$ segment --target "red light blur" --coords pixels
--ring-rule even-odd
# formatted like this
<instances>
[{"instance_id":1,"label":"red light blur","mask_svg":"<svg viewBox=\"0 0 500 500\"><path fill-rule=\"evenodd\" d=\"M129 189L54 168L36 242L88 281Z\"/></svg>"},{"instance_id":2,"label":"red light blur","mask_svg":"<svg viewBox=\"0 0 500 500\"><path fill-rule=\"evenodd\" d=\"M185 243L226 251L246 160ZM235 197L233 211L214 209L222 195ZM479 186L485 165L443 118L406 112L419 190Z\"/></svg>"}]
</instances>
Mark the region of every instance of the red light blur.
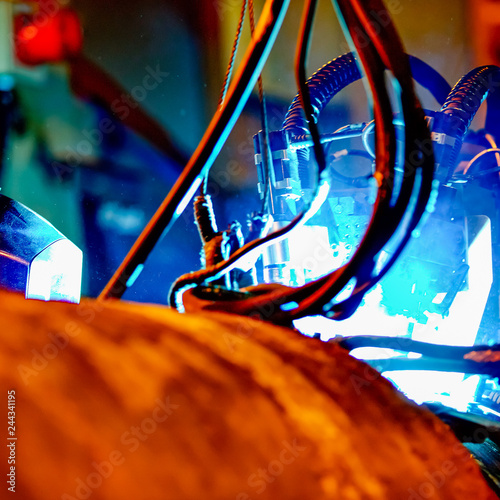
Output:
<instances>
[{"instance_id":1,"label":"red light blur","mask_svg":"<svg viewBox=\"0 0 500 500\"><path fill-rule=\"evenodd\" d=\"M79 54L82 46L82 29L77 15L71 8L61 8L52 15L40 16L23 14L16 16L14 23L15 37L15 52L19 61L27 65L35 65L66 60Z\"/></svg>"}]
</instances>

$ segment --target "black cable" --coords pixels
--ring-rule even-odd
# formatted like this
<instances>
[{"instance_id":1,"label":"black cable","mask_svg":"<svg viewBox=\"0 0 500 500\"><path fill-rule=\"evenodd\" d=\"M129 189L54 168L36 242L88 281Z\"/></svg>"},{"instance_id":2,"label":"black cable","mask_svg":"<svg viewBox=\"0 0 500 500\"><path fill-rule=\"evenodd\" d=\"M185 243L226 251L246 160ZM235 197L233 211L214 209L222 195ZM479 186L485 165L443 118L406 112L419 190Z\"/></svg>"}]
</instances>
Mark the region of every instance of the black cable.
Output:
<instances>
[{"instance_id":1,"label":"black cable","mask_svg":"<svg viewBox=\"0 0 500 500\"><path fill-rule=\"evenodd\" d=\"M399 254L424 211L432 188L433 153L424 154L418 144L430 140L424 114L414 94L407 58L403 51L393 25L379 35L370 32L374 28L366 18L365 6L356 2L356 11L350 3L339 0L346 23L352 30L365 29L375 44L357 47L374 95L374 111L376 122L376 177L379 183L379 188L374 213L364 240L350 261L344 266L323 278L297 289L282 287L252 298L241 300L233 300L229 303L215 303L209 307L216 310L228 310L240 314L255 314L277 323L288 324L294 319L305 315L324 312L324 305L340 292L354 275L358 281L352 298L359 301L366 284L373 281L372 271L375 265L375 257L394 233L406 211L410 199L414 200L405 235L395 252ZM392 109L387 91L384 73L386 68L390 69L402 87L402 106L406 124L405 172L399 196L395 204L391 204L395 163L396 141ZM408 156L414 152L422 154L422 163L416 166L408 161ZM284 311L278 306L288 301L297 303L297 307ZM376 1L369 3L377 6L378 11L384 10L383 3ZM344 302L345 310L352 309L352 303ZM272 313L261 314L270 308L272 303ZM420 180L415 185L418 171Z\"/></svg>"},{"instance_id":2,"label":"black cable","mask_svg":"<svg viewBox=\"0 0 500 500\"><path fill-rule=\"evenodd\" d=\"M264 188L261 211L264 215L268 210L269 187L270 177L270 166L272 163L271 154L269 146L269 135L267 114L266 101L263 86L262 74L260 74L258 80L258 87L260 108L261 120L261 124L263 133L260 139L261 140L260 149L262 153L264 176ZM254 5L253 0L249 0L249 15L251 34L254 35L255 28L254 15Z\"/></svg>"},{"instance_id":3,"label":"black cable","mask_svg":"<svg viewBox=\"0 0 500 500\"><path fill-rule=\"evenodd\" d=\"M355 276L356 284L353 294L346 300L333 306L336 318L350 314L354 311L366 290L380 275L373 277L372 273L375 263L375 257L395 231L413 194L416 171L415 167L406 160L404 181L396 204L392 208L389 201L392 196L392 185L395 161L395 137L391 104L385 87L384 72L385 68L390 69L402 88L402 104L405 120L405 158L407 159L413 147L418 148L416 141L428 138L429 133L426 126L423 113L414 94L407 59L393 25L389 24L380 34L374 33L369 18L368 6L355 1L353 3L341 0L337 2L346 24L350 31L362 29L374 43L364 47L358 46L359 56L374 95L374 109L376 128L376 176L380 186L373 216L361 245L347 264L332 274L318 287L313 283L303 287L298 307L289 311L289 317L294 318L327 311L324 306L336 296L347 284ZM433 160L432 155L421 163L428 171L422 182L415 208L407 233L410 233L424 211L431 187ZM374 1L378 9L385 10L382 2ZM403 241L396 252L400 252L405 242ZM360 42L357 37L353 38L355 42Z\"/></svg>"},{"instance_id":4,"label":"black cable","mask_svg":"<svg viewBox=\"0 0 500 500\"><path fill-rule=\"evenodd\" d=\"M490 361L492 362L482 362L470 360L445 359L437 358L428 358L426 357L413 359L404 357L399 358L379 359L364 359L363 361L369 364L380 372L393 371L414 370L439 371L487 375L493 378L500 377L500 362Z\"/></svg>"},{"instance_id":5,"label":"black cable","mask_svg":"<svg viewBox=\"0 0 500 500\"><path fill-rule=\"evenodd\" d=\"M304 6L296 49L295 66L296 79L299 90L299 96L306 118L310 134L313 141L313 148L318 168L318 175L322 173L326 167L325 153L321 144L319 131L314 114L314 110L312 106L306 74L307 60L309 52L312 34L313 23L317 5L317 0L306 0Z\"/></svg>"},{"instance_id":6,"label":"black cable","mask_svg":"<svg viewBox=\"0 0 500 500\"><path fill-rule=\"evenodd\" d=\"M361 24L366 33L376 46L384 63L398 82L401 89L401 103L405 126L405 155L403 180L396 202L379 221L382 225L377 228L381 233L385 232L390 220L394 225L391 232L394 234L411 201L412 205L412 214L406 222L407 226L391 258L377 274L362 282L357 281L354 291L348 299L334 305L335 316L338 320L353 313L359 304L365 292L384 276L399 256L426 210L427 203L433 190L434 157L432 151L426 151L422 145L431 141L424 113L414 91L408 57L405 53L392 21L379 33L373 26L370 17L373 13L385 10L382 1L374 0L368 6L356 0L349 4L344 0L339 0L339 5L343 3L343 10L349 11L352 7L360 14ZM377 145L384 146L377 139ZM418 162L413 161L416 155Z\"/></svg>"},{"instance_id":7,"label":"black cable","mask_svg":"<svg viewBox=\"0 0 500 500\"><path fill-rule=\"evenodd\" d=\"M349 351L360 348L370 347L396 350L406 352L412 352L424 355L430 357L452 359L464 359L464 357L475 352L500 352L500 345L455 346L435 344L426 342L418 341L405 337L397 337L361 335L341 338L333 338L330 342L337 343Z\"/></svg>"}]
</instances>

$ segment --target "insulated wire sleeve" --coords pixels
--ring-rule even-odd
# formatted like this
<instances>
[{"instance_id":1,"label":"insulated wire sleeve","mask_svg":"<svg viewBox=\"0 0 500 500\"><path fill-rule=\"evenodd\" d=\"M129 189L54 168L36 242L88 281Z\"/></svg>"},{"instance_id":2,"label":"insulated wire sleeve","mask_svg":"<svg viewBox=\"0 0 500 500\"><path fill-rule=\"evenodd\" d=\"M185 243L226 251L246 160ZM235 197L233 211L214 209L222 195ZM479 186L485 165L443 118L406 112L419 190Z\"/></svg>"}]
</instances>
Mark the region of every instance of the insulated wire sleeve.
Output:
<instances>
[{"instance_id":1,"label":"insulated wire sleeve","mask_svg":"<svg viewBox=\"0 0 500 500\"><path fill-rule=\"evenodd\" d=\"M400 252L425 209L432 189L432 174L434 162L432 152L423 156L421 165L417 168L409 162L405 162L405 174L399 197L393 206L390 202L392 194L392 177L394 172L396 144L392 110L384 76L385 68L391 69L403 89L402 103L404 115L409 123L405 129L407 149L406 156L418 150L418 140L430 140L423 112L413 92L412 82L407 60L393 25L378 38L374 32L369 35L377 42L378 53L373 44L359 48L359 54L372 88L377 131L376 158L376 178L380 184L374 214L364 240L353 257L346 265L326 276L297 289L282 287L255 297L227 302L216 302L208 307L214 310L224 310L228 308L234 313L262 315L262 310L269 310L272 303L272 313L264 314L266 320L282 324L289 324L294 319L307 315L325 312L332 297L336 296L354 275L358 281L353 300L359 300L367 282L371 283L374 258L392 236L405 214L409 201L413 200L405 235L395 253ZM338 4L343 6L342 15L347 14L347 23L350 29L371 29L371 25L363 18L365 6L355 2L357 10L351 10L352 4L339 0ZM298 306L283 310L275 306L288 301ZM353 312L355 304L344 301L344 312ZM383 4L378 1L371 1L369 6L384 9ZM383 50L390 47L390 53Z\"/></svg>"},{"instance_id":2,"label":"insulated wire sleeve","mask_svg":"<svg viewBox=\"0 0 500 500\"><path fill-rule=\"evenodd\" d=\"M486 120L488 130L493 131L493 136L497 137L500 130L500 123L492 123L491 116L498 116L500 105L500 99L498 95L497 88L500 81L500 67L489 65L473 69L458 81L449 94L440 111L451 119L457 135L454 145L443 166L447 169L447 179L451 178L454 172L458 155L461 149L464 138L472 121L483 101L488 97L489 107Z\"/></svg>"},{"instance_id":3,"label":"insulated wire sleeve","mask_svg":"<svg viewBox=\"0 0 500 500\"><path fill-rule=\"evenodd\" d=\"M319 208L326 199L329 191L329 185L323 182L319 187L314 198L307 211L301 213L294 218L289 224L278 230L262 238L250 242L234 252L228 259L209 268L185 274L177 279L171 288L169 295L169 302L172 307L176 307L180 301L177 295L185 289L221 278L228 272L237 267L243 259L251 259L253 255L259 254L268 246L279 241L287 236L289 232L299 226L304 224L317 212Z\"/></svg>"},{"instance_id":4,"label":"insulated wire sleeve","mask_svg":"<svg viewBox=\"0 0 500 500\"><path fill-rule=\"evenodd\" d=\"M361 78L361 73L358 66L357 56L351 52L340 56L327 63L314 73L307 81L314 111L314 121L317 122L322 111L335 95L343 89ZM409 55L409 59L413 77L417 83L429 90L439 104L443 105L451 91L451 87L435 69L415 56ZM291 131L296 135L307 133L307 123L302 112L299 93L292 101L284 120L282 128Z\"/></svg>"},{"instance_id":5,"label":"insulated wire sleeve","mask_svg":"<svg viewBox=\"0 0 500 500\"><path fill-rule=\"evenodd\" d=\"M373 217L364 239L357 251L345 267L333 273L319 288L309 295L304 292L298 307L287 312L293 319L309 314L327 312L328 303L352 278L356 276L356 288L350 298L334 306L336 319L349 315L355 310L361 299L367 283L373 284L372 270L375 263L373 259L396 229L405 212L410 199L414 196L413 189L417 170L405 162L405 170L409 171L394 207L388 206L387 197L391 197L392 188L387 182L392 174L389 174L388 168L393 171L395 163L395 136L392 121L392 110L383 79L384 69L388 68L398 80L403 89L402 105L409 123L406 128L406 157L414 145L415 139L421 137L425 138L428 133L423 114L412 91L411 73L406 68L404 52L392 24L380 35L370 32L371 26L366 18L368 6L355 1L351 3L341 0L337 3L349 29L362 28L375 41L374 46L358 47L360 60L361 60L374 94L374 110L378 140L376 147L378 168L376 175L381 183ZM427 172L419 190L414 212L411 218L410 229L417 223L425 208L431 188L433 159L432 155L423 162ZM383 9L383 3L377 1L368 3L372 6ZM404 240L399 247L399 253L406 242ZM317 285L303 287L304 291ZM386 131L392 131L388 137Z\"/></svg>"}]
</instances>

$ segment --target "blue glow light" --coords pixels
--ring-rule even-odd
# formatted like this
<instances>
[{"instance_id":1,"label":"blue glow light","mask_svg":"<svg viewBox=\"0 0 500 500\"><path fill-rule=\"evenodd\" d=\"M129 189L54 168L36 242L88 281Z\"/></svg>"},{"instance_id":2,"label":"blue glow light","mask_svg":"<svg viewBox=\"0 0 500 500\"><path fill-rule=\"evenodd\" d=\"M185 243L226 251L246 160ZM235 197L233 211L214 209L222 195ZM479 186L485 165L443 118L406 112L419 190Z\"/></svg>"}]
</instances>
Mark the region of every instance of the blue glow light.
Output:
<instances>
[{"instance_id":1,"label":"blue glow light","mask_svg":"<svg viewBox=\"0 0 500 500\"><path fill-rule=\"evenodd\" d=\"M126 283L126 287L131 287L139 276L144 268L144 264L139 264L133 272L129 278Z\"/></svg>"},{"instance_id":2,"label":"blue glow light","mask_svg":"<svg viewBox=\"0 0 500 500\"><path fill-rule=\"evenodd\" d=\"M9 91L13 89L15 84L15 81L13 76L9 74L0 74L0 90L3 91Z\"/></svg>"},{"instance_id":3,"label":"blue glow light","mask_svg":"<svg viewBox=\"0 0 500 500\"><path fill-rule=\"evenodd\" d=\"M281 310L284 311L289 311L294 309L299 306L298 305L297 302L292 301L285 304L281 305Z\"/></svg>"},{"instance_id":4,"label":"blue glow light","mask_svg":"<svg viewBox=\"0 0 500 500\"><path fill-rule=\"evenodd\" d=\"M420 262L416 262L412 273L399 270L400 261L377 286L365 295L363 303L351 318L341 321L333 321L320 316L309 317L294 321L294 326L309 337L319 332L323 341L339 336L368 335L381 335L398 337L409 336L413 339L436 344L462 346L472 346L475 341L493 280L492 266L491 223L486 216L468 217L476 226L481 228L468 249L468 286L458 291L446 315L424 310L426 321L419 323L410 315L396 314L399 309L418 309L421 299L415 296L413 304L403 301L400 290L407 288L412 295L428 286L429 303L440 304L447 293L435 293L429 289L434 282L431 268L427 268ZM407 371L382 372L385 376L408 397L419 403L428 402L438 402L466 413L469 404L474 400L480 379L479 375L467 376L461 372ZM361 359L382 359L402 354L390 349L364 348L353 351L353 355ZM391 298L386 308L383 304L384 293ZM393 289L388 294L386 280L390 278ZM436 240L434 248L446 243L446 237L440 242ZM418 244L419 240L409 242L409 247ZM484 406L483 411L498 414ZM389 277L391 273L396 273L397 280ZM409 358L419 357L413 353L408 353Z\"/></svg>"}]
</instances>

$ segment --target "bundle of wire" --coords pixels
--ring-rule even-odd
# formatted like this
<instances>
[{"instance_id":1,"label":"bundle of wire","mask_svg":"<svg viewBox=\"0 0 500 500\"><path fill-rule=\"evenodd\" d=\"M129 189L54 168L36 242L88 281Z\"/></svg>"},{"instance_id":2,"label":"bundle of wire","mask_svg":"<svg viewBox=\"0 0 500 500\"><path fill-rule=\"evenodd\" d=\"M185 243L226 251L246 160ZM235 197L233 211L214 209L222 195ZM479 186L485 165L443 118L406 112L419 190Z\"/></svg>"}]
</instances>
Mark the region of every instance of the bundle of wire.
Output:
<instances>
[{"instance_id":1,"label":"bundle of wire","mask_svg":"<svg viewBox=\"0 0 500 500\"><path fill-rule=\"evenodd\" d=\"M423 112L415 94L408 60L393 25L389 24L384 33L375 33L370 22L369 12L386 10L380 0L366 3L337 1L339 16L345 24L347 34L362 30L375 42L368 46L356 46L358 37L354 37L356 49L373 96L373 111L375 119L376 139L375 178L378 184L378 192L370 225L357 251L348 263L326 276L299 288L271 285L260 285L253 297L251 289L245 294L226 295L229 300L203 301L199 289L191 288L209 284L240 264L242 258L248 258L250 252L261 252L264 246L286 236L289 231L305 221L311 215L311 208L295 218L289 226L260 240L250 243L234 253L231 258L210 268L185 275L173 286L171 305L179 304L179 295L187 293L201 298L197 307L213 310L226 310L240 314L257 316L275 323L290 324L292 320L311 314L323 314L338 319L349 316L356 308L363 296L387 271L399 255L424 213L433 188L432 178L434 163L433 155L420 147L431 139ZM301 99L313 144L319 179L325 171L325 158L306 83L305 66L316 2L311 0L305 4L297 51L296 70ZM405 157L399 190L395 197L396 138L393 122L393 112L385 81L386 69L390 72L396 87L400 89L401 108L405 123ZM375 272L377 256L396 232L397 241L392 257L380 271ZM357 283L348 299L335 304L335 298L353 278ZM325 182L318 181L316 202L325 191ZM410 159L418 157L418 164Z\"/></svg>"}]
</instances>

